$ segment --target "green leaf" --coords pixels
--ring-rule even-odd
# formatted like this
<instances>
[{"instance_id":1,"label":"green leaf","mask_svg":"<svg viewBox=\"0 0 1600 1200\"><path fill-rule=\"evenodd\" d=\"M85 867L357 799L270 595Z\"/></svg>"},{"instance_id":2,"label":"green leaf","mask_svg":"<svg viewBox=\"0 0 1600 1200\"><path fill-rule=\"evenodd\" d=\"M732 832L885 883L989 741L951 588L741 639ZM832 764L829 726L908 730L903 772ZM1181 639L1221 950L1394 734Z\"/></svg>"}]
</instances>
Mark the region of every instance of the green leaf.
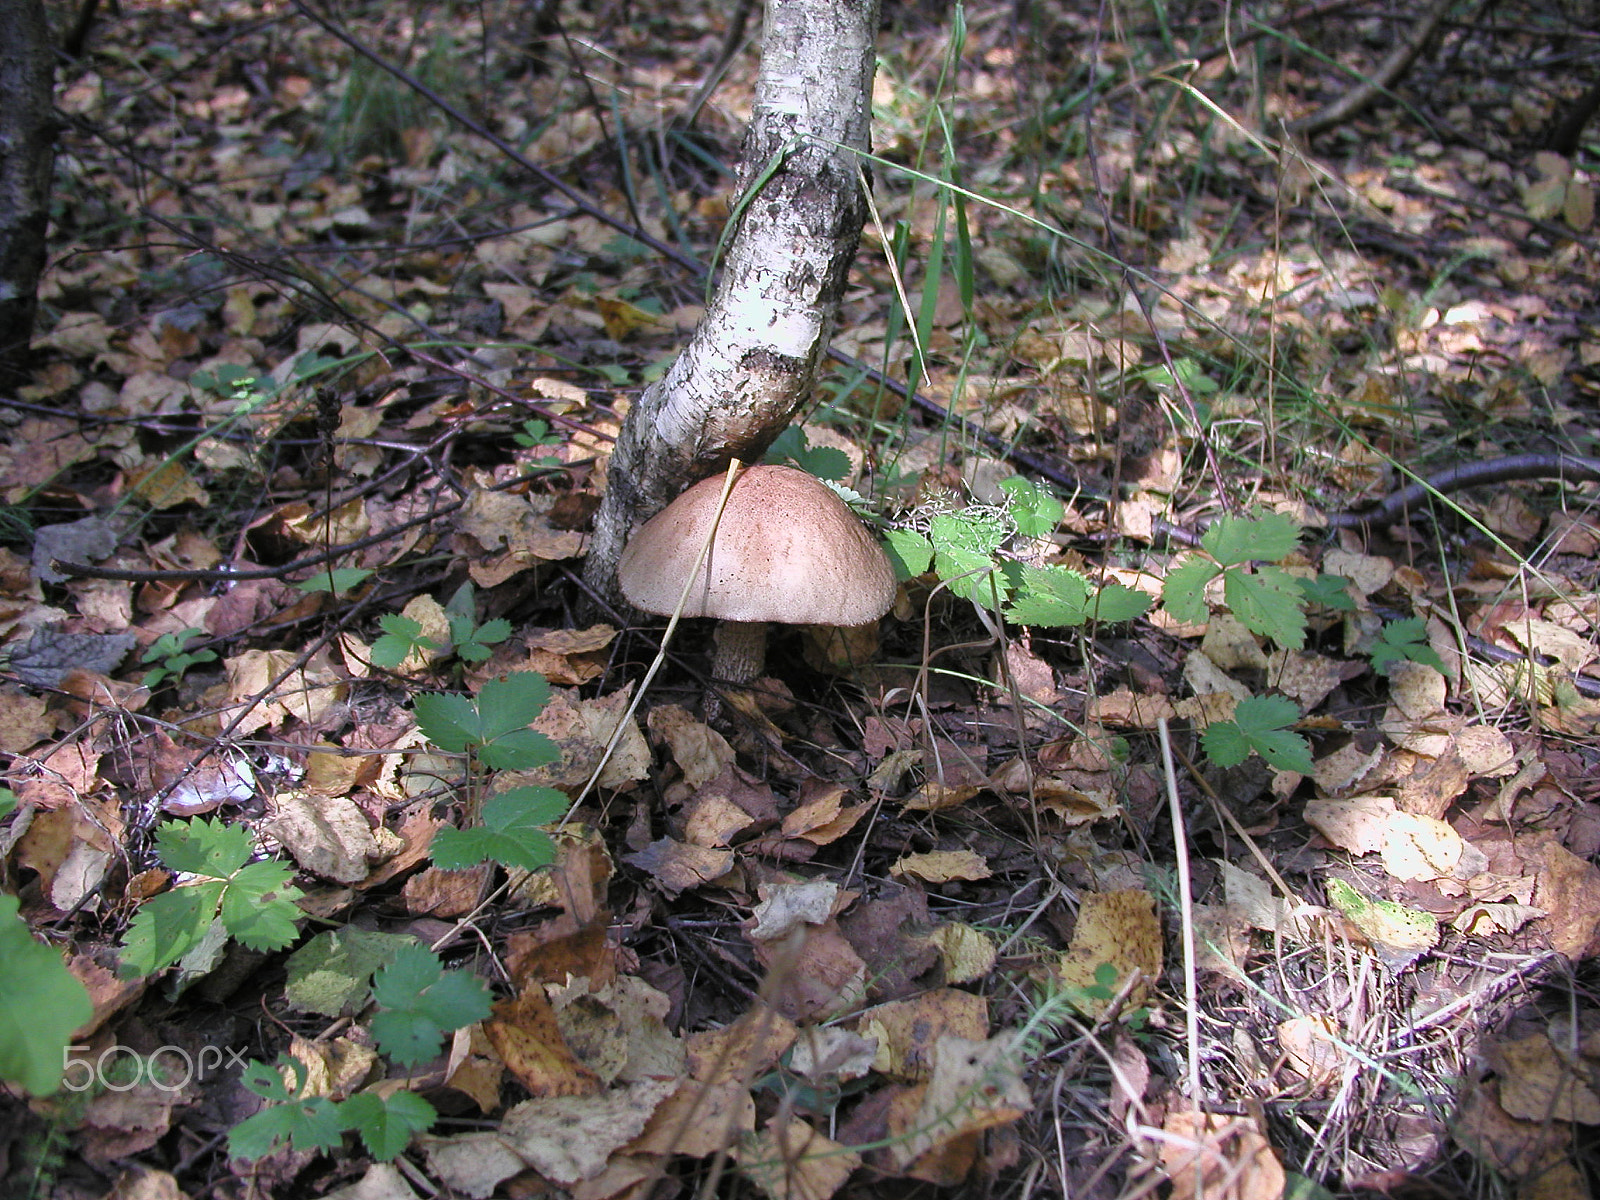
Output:
<instances>
[{"instance_id":1,"label":"green leaf","mask_svg":"<svg viewBox=\"0 0 1600 1200\"><path fill-rule=\"evenodd\" d=\"M374 574L374 570L362 568L336 568L321 571L295 584L297 589L307 594L324 593L341 594L355 587Z\"/></svg>"},{"instance_id":2,"label":"green leaf","mask_svg":"<svg viewBox=\"0 0 1600 1200\"><path fill-rule=\"evenodd\" d=\"M1018 594L1006 611L1007 618L1017 624L1044 627L1076 627L1088 622L1091 612L1091 586L1087 578L1079 573L1063 567L1032 568L1024 567Z\"/></svg>"},{"instance_id":3,"label":"green leaf","mask_svg":"<svg viewBox=\"0 0 1600 1200\"><path fill-rule=\"evenodd\" d=\"M415 697L413 706L419 729L428 740L447 752L460 753L482 742L478 709L469 697L448 693L422 693Z\"/></svg>"},{"instance_id":4,"label":"green leaf","mask_svg":"<svg viewBox=\"0 0 1600 1200\"><path fill-rule=\"evenodd\" d=\"M1101 586L1092 606L1094 619L1102 623L1116 623L1134 620L1146 613L1154 600L1147 592L1114 582Z\"/></svg>"},{"instance_id":5,"label":"green leaf","mask_svg":"<svg viewBox=\"0 0 1600 1200\"><path fill-rule=\"evenodd\" d=\"M1301 527L1285 514L1270 513L1251 517L1226 516L1219 518L1201 538L1201 546L1223 566L1238 565L1254 560L1276 562L1288 556L1298 545Z\"/></svg>"},{"instance_id":6,"label":"green leaf","mask_svg":"<svg viewBox=\"0 0 1600 1200\"><path fill-rule=\"evenodd\" d=\"M1237 570L1226 570L1224 577L1224 600L1231 611L1248 630L1271 638L1284 648L1299 649L1304 646L1306 629L1303 593L1292 576L1279 567L1263 566L1253 573Z\"/></svg>"},{"instance_id":7,"label":"green leaf","mask_svg":"<svg viewBox=\"0 0 1600 1200\"><path fill-rule=\"evenodd\" d=\"M1445 664L1429 643L1424 619L1418 617L1410 617L1387 623L1371 653L1372 667L1378 674L1387 675L1397 661L1413 661L1445 673Z\"/></svg>"},{"instance_id":8,"label":"green leaf","mask_svg":"<svg viewBox=\"0 0 1600 1200\"><path fill-rule=\"evenodd\" d=\"M303 915L296 902L304 893L289 883L295 873L293 867L278 861L262 861L245 866L229 880L221 905L221 916L228 933L250 949L264 951L280 949L292 943L298 935L296 920Z\"/></svg>"},{"instance_id":9,"label":"green leaf","mask_svg":"<svg viewBox=\"0 0 1600 1200\"><path fill-rule=\"evenodd\" d=\"M1210 609L1205 597L1206 586L1220 573L1220 568L1213 563L1196 555L1190 555L1170 571L1163 583L1162 596L1166 611L1176 620L1185 624L1203 624L1209 619Z\"/></svg>"},{"instance_id":10,"label":"green leaf","mask_svg":"<svg viewBox=\"0 0 1600 1200\"><path fill-rule=\"evenodd\" d=\"M1232 720L1219 720L1211 723L1202 734L1202 746L1207 757L1214 765L1224 768L1230 768L1244 762L1250 755L1252 748L1237 723Z\"/></svg>"},{"instance_id":11,"label":"green leaf","mask_svg":"<svg viewBox=\"0 0 1600 1200\"><path fill-rule=\"evenodd\" d=\"M939 577L946 582L949 591L957 597L988 607L996 594L991 592L990 577L995 574L994 587L1002 604L1009 596L1009 584L995 572L995 562L991 555L956 544L936 549L934 561L935 569Z\"/></svg>"},{"instance_id":12,"label":"green leaf","mask_svg":"<svg viewBox=\"0 0 1600 1200\"><path fill-rule=\"evenodd\" d=\"M301 1086L301 1065L282 1055L279 1064L288 1063L295 1072L296 1084L292 1093L277 1071L253 1060L247 1067L242 1078L245 1087L268 1101L268 1106L233 1127L229 1136L229 1151L232 1156L251 1161L265 1157L283 1140L299 1151L324 1151L336 1149L340 1144L346 1127L336 1105L325 1096L296 1098Z\"/></svg>"},{"instance_id":13,"label":"green leaf","mask_svg":"<svg viewBox=\"0 0 1600 1200\"><path fill-rule=\"evenodd\" d=\"M72 1032L89 1021L93 1008L84 987L68 972L59 951L35 941L20 914L20 903L16 896L0 894L0 997L0 1079L35 1095L47 1095L59 1088Z\"/></svg>"},{"instance_id":14,"label":"green leaf","mask_svg":"<svg viewBox=\"0 0 1600 1200\"><path fill-rule=\"evenodd\" d=\"M844 451L835 447L811 447L805 429L798 426L789 426L774 440L764 456L764 462L775 464L790 462L820 479L830 481L842 480L849 475L851 467L850 459Z\"/></svg>"},{"instance_id":15,"label":"green leaf","mask_svg":"<svg viewBox=\"0 0 1600 1200\"><path fill-rule=\"evenodd\" d=\"M465 869L490 860L508 866L534 871L554 861L554 846L549 836L539 827L559 819L570 804L565 794L550 788L527 786L515 788L489 798L483 803L482 826L463 830L446 827L437 832L430 849L435 865L446 870Z\"/></svg>"},{"instance_id":16,"label":"green leaf","mask_svg":"<svg viewBox=\"0 0 1600 1200\"><path fill-rule=\"evenodd\" d=\"M339 1115L345 1127L357 1131L373 1157L379 1161L388 1161L398 1156L406 1147L414 1134L429 1129L437 1118L437 1113L427 1101L413 1092L401 1091L386 1098L367 1092L356 1094L339 1105Z\"/></svg>"},{"instance_id":17,"label":"green leaf","mask_svg":"<svg viewBox=\"0 0 1600 1200\"><path fill-rule=\"evenodd\" d=\"M1030 537L1045 537L1059 526L1065 512L1064 502L1024 477L1016 476L1001 482L999 486L1009 497L1008 512L1018 532Z\"/></svg>"},{"instance_id":18,"label":"green leaf","mask_svg":"<svg viewBox=\"0 0 1600 1200\"><path fill-rule=\"evenodd\" d=\"M166 821L157 831L155 847L159 860L170 870L221 879L230 877L248 862L254 853L254 842L247 829L204 819Z\"/></svg>"},{"instance_id":19,"label":"green leaf","mask_svg":"<svg viewBox=\"0 0 1600 1200\"><path fill-rule=\"evenodd\" d=\"M142 904L130 926L123 945L120 966L124 978L153 974L175 963L201 942L216 916L217 908L226 884L219 879L180 888L151 897Z\"/></svg>"},{"instance_id":20,"label":"green leaf","mask_svg":"<svg viewBox=\"0 0 1600 1200\"><path fill-rule=\"evenodd\" d=\"M18 804L18 798L12 789L0 786L0 820L15 810Z\"/></svg>"},{"instance_id":21,"label":"green leaf","mask_svg":"<svg viewBox=\"0 0 1600 1200\"><path fill-rule=\"evenodd\" d=\"M401 1065L409 1066L436 1056L441 1049L444 1033L485 1018L490 1012L490 996L483 982L462 971L445 972L436 956L424 946L414 944L398 951L393 962L375 975L373 996L382 1009L370 1022L371 1033L385 1054Z\"/></svg>"},{"instance_id":22,"label":"green leaf","mask_svg":"<svg viewBox=\"0 0 1600 1200\"><path fill-rule=\"evenodd\" d=\"M1231 721L1214 722L1202 736L1202 744L1209 759L1220 767L1238 766L1253 751L1274 768L1309 775L1314 771L1309 744L1304 738L1288 729L1299 719L1299 710L1292 701L1280 696L1256 696L1240 702Z\"/></svg>"},{"instance_id":23,"label":"green leaf","mask_svg":"<svg viewBox=\"0 0 1600 1200\"><path fill-rule=\"evenodd\" d=\"M370 993L372 974L392 959L399 948L415 943L408 936L347 927L318 934L288 957L286 968L285 998L296 1011L315 1012L331 1018L350 1015L364 1005Z\"/></svg>"},{"instance_id":24,"label":"green leaf","mask_svg":"<svg viewBox=\"0 0 1600 1200\"><path fill-rule=\"evenodd\" d=\"M930 538L937 553L953 553L963 550L986 558L994 556L1011 532L1009 525L996 514L980 509L968 509L955 513L941 513L930 521Z\"/></svg>"},{"instance_id":25,"label":"green leaf","mask_svg":"<svg viewBox=\"0 0 1600 1200\"><path fill-rule=\"evenodd\" d=\"M504 734L482 746L479 752L480 761L488 768L496 770L529 770L560 759L560 750L545 734L531 729L518 729Z\"/></svg>"},{"instance_id":26,"label":"green leaf","mask_svg":"<svg viewBox=\"0 0 1600 1200\"><path fill-rule=\"evenodd\" d=\"M915 578L926 572L931 566L934 555L933 544L924 534L913 530L891 529L884 534L883 542L885 550L894 568L897 579L903 581Z\"/></svg>"},{"instance_id":27,"label":"green leaf","mask_svg":"<svg viewBox=\"0 0 1600 1200\"><path fill-rule=\"evenodd\" d=\"M544 677L534 672L515 672L484 682L477 699L482 740L486 742L495 741L507 732L525 729L537 718L549 701L550 687Z\"/></svg>"},{"instance_id":28,"label":"green leaf","mask_svg":"<svg viewBox=\"0 0 1600 1200\"><path fill-rule=\"evenodd\" d=\"M1342 576L1323 573L1312 579L1297 577L1296 582L1305 596L1306 605L1340 611L1356 611L1356 604L1349 591L1350 580Z\"/></svg>"},{"instance_id":29,"label":"green leaf","mask_svg":"<svg viewBox=\"0 0 1600 1200\"><path fill-rule=\"evenodd\" d=\"M374 641L370 653L371 660L375 665L389 669L397 668L414 653L419 653L430 648L431 642L422 636L423 628L420 622L400 614L382 614L377 621L385 633Z\"/></svg>"}]
</instances>

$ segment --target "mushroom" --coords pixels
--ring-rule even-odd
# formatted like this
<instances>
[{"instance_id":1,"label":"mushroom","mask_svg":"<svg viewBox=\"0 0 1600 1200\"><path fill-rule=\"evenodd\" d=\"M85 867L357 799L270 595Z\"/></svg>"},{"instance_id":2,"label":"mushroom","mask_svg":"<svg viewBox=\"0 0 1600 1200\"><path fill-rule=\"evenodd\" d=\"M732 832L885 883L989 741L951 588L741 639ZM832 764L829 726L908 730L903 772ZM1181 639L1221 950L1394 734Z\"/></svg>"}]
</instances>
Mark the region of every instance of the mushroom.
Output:
<instances>
[{"instance_id":1,"label":"mushroom","mask_svg":"<svg viewBox=\"0 0 1600 1200\"><path fill-rule=\"evenodd\" d=\"M877 619L892 606L896 590L895 574L885 552L837 494L809 473L788 466L758 465L746 469L734 480L703 567L688 590L681 615L719 619L713 673L720 680L743 685L758 677L764 663L767 623L855 626ZM665 616L674 612L705 543L724 487L724 477L717 474L690 487L634 533L618 561L618 585L631 604L647 612Z\"/></svg>"}]
</instances>

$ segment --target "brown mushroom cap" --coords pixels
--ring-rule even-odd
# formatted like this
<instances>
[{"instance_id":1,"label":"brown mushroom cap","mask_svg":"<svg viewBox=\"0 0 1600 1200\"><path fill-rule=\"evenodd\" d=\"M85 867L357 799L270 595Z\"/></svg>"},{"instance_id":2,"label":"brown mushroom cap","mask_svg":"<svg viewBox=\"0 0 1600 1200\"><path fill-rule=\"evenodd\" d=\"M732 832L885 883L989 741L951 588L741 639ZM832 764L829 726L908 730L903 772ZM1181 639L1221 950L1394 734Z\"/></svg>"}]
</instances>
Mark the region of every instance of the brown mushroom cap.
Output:
<instances>
[{"instance_id":1,"label":"brown mushroom cap","mask_svg":"<svg viewBox=\"0 0 1600 1200\"><path fill-rule=\"evenodd\" d=\"M896 588L894 570L881 547L838 495L810 474L788 466L758 465L747 468L734 482L704 568L688 595L682 615L734 621L851 626L880 617L893 604ZM659 615L673 612L711 524L725 479L719 474L696 483L633 534L618 563L618 582L625 596L636 607Z\"/></svg>"}]
</instances>

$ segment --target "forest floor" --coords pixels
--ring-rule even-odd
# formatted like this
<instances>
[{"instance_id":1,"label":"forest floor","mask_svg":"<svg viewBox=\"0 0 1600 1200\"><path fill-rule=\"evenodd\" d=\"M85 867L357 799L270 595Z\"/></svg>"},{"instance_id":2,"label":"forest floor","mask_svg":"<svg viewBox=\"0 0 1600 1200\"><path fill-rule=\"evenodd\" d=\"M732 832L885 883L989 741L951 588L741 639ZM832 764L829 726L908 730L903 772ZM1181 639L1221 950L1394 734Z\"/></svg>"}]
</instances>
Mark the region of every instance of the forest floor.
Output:
<instances>
[{"instance_id":1,"label":"forest floor","mask_svg":"<svg viewBox=\"0 0 1600 1200\"><path fill-rule=\"evenodd\" d=\"M874 96L874 206L815 403L775 452L843 483L888 534L904 579L875 636L775 630L765 678L706 723L710 628L686 621L646 688L666 621L611 609L581 585L585 538L625 410L681 348L705 301L704 277L626 235L634 227L698 263L715 257L759 55L760 12L731 40L732 6L593 0L542 26L531 4L314 6L268 0L170 6L126 1L57 72L63 126L33 378L0 406L0 625L8 670L0 695L0 1072L0 1193L12 1197L999 1196L1578 1200L1600 1185L1600 520L1600 246L1593 223L1597 132L1556 154L1549 139L1592 80L1599 46L1577 3L1455 4L1409 68L1354 113L1340 108L1420 26L1414 5L1350 4L888 4ZM1349 517L1420 478L1434 481L1365 523ZM355 45L399 66L429 97L375 66ZM1529 455L1486 477L1439 473Z\"/></svg>"}]
</instances>

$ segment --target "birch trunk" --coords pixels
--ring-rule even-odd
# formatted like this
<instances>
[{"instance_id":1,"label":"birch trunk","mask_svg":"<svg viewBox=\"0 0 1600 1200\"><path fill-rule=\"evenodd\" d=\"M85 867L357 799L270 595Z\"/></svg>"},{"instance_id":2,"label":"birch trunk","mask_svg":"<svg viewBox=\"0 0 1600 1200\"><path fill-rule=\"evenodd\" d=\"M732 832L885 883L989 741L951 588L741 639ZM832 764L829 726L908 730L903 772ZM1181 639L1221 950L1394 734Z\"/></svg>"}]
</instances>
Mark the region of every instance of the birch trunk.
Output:
<instances>
[{"instance_id":1,"label":"birch trunk","mask_svg":"<svg viewBox=\"0 0 1600 1200\"><path fill-rule=\"evenodd\" d=\"M865 217L856 156L842 146L865 151L869 144L870 101L879 0L767 0L761 65L752 117L743 141L736 196L744 197L774 163L778 166L740 210L716 292L689 343L663 378L645 390L629 412L610 463L606 493L597 515L584 576L601 595L614 598L616 561L633 527L658 511L688 484L725 467L732 456L754 461L810 398L817 364L825 352Z\"/></svg>"},{"instance_id":2,"label":"birch trunk","mask_svg":"<svg viewBox=\"0 0 1600 1200\"><path fill-rule=\"evenodd\" d=\"M53 54L42 0L0 0L0 385L16 382L24 374L36 305L36 286L45 261L55 122L53 107Z\"/></svg>"}]
</instances>

